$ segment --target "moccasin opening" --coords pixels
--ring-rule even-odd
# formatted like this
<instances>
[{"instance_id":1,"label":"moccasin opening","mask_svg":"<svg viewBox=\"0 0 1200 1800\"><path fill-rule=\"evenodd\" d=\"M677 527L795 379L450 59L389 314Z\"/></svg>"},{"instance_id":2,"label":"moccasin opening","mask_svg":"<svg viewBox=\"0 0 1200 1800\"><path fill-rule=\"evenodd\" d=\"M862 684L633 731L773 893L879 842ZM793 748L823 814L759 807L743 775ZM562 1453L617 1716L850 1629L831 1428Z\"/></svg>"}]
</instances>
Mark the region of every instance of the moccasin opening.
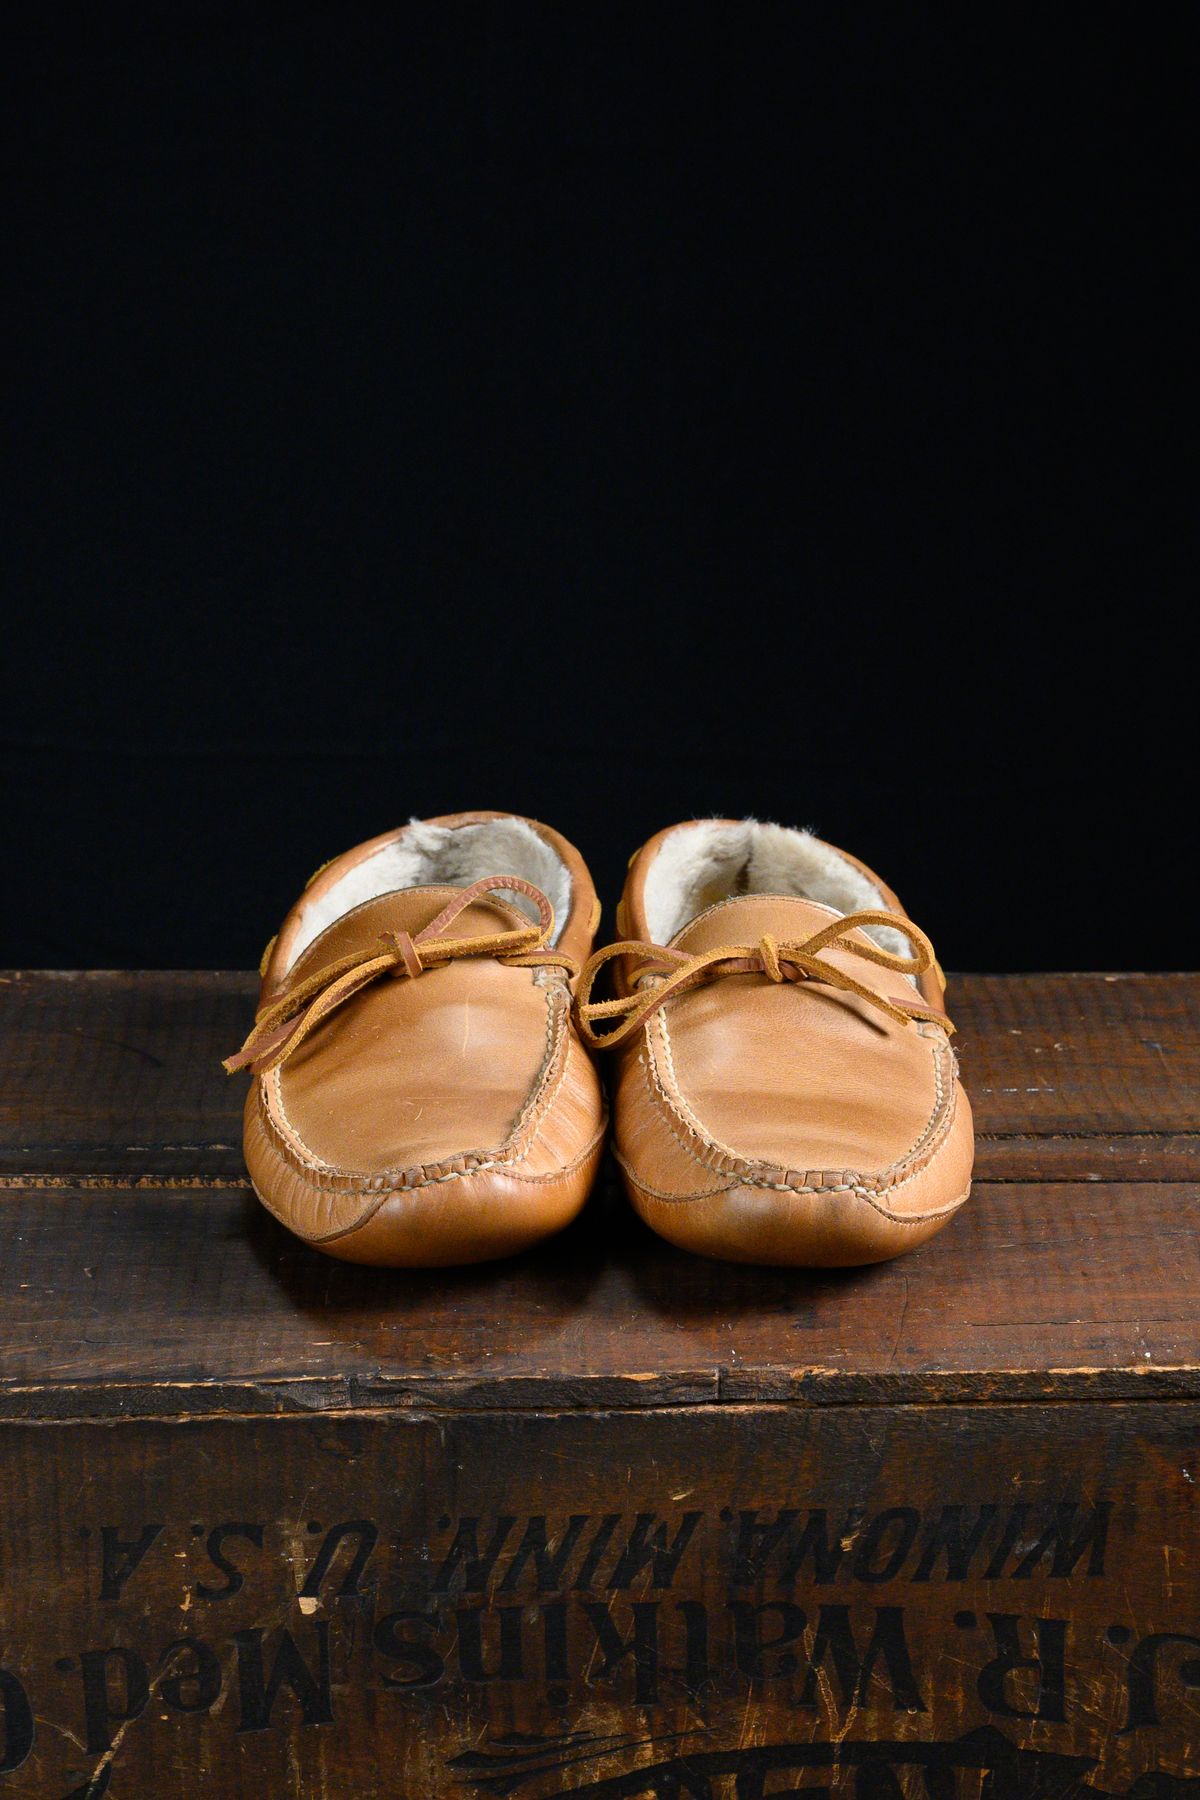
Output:
<instances>
[{"instance_id":1,"label":"moccasin opening","mask_svg":"<svg viewBox=\"0 0 1200 1800\"><path fill-rule=\"evenodd\" d=\"M401 889L431 886L466 887L489 875L514 874L539 888L550 899L555 915L554 944L558 941L570 912L572 893L571 873L555 848L524 820L514 816L455 826L413 821L394 838L348 870L302 908L300 925L290 949L289 967L329 925L356 906ZM501 896L534 920L538 910L525 894L515 893Z\"/></svg>"},{"instance_id":2,"label":"moccasin opening","mask_svg":"<svg viewBox=\"0 0 1200 1800\"><path fill-rule=\"evenodd\" d=\"M666 945L698 914L721 901L746 895L771 895L804 898L843 913L889 908L883 893L856 864L809 832L751 820L732 822L705 820L675 829L661 844L647 872L644 890L645 913L651 941ZM883 947L902 955L910 952L906 938L886 927L873 927L869 934Z\"/></svg>"}]
</instances>

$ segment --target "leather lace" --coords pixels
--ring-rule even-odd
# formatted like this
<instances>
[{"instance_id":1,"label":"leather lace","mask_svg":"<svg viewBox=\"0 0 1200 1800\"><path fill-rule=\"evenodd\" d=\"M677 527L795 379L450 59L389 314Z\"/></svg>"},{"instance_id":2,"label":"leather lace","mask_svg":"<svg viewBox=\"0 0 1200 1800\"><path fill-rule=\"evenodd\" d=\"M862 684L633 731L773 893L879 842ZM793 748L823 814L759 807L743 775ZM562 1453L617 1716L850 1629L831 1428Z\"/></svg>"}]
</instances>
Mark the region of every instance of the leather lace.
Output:
<instances>
[{"instance_id":1,"label":"leather lace","mask_svg":"<svg viewBox=\"0 0 1200 1800\"><path fill-rule=\"evenodd\" d=\"M726 975L759 974L774 982L816 983L852 994L901 1024L924 1018L954 1032L948 1017L914 990L913 999L886 997L818 954L833 946L884 968L916 976L935 966L934 949L923 931L898 915L880 911L866 911L840 917L802 941L782 941L766 933L756 946L723 945L694 954L635 941L618 942L595 953L585 964L577 989L576 1014L580 1035L591 1048L611 1048L625 1041L644 1021L679 993ZM607 1001L592 1001L591 995L597 975L606 963L625 956L633 961L632 983L655 977L654 984ZM852 939L852 931L872 926L886 926L905 935L915 954L907 957L890 952L872 942ZM598 1021L614 1021L613 1025L597 1031Z\"/></svg>"},{"instance_id":2,"label":"leather lace","mask_svg":"<svg viewBox=\"0 0 1200 1800\"><path fill-rule=\"evenodd\" d=\"M276 1002L262 1010L240 1050L223 1063L229 1073L248 1066L260 1076L280 1066L324 1018L367 985L385 975L412 979L439 965L469 957L490 957L509 965L561 967L574 977L579 965L562 951L550 948L556 918L550 901L536 886L510 874L482 878L460 892L415 936L406 931L380 933L379 949L363 948L336 960L312 974ZM451 938L442 935L458 916L479 897L498 890L521 893L535 903L539 921L505 931L470 937Z\"/></svg>"}]
</instances>

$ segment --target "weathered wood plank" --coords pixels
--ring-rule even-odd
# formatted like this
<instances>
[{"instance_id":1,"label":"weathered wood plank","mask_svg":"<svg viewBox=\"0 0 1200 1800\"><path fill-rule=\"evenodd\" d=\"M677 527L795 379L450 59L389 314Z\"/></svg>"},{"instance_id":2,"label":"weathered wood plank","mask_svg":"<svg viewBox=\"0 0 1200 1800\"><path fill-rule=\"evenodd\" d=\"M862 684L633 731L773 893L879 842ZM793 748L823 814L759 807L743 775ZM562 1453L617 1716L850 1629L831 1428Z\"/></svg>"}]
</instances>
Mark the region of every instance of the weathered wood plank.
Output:
<instances>
[{"instance_id":1,"label":"weathered wood plank","mask_svg":"<svg viewBox=\"0 0 1200 1800\"><path fill-rule=\"evenodd\" d=\"M980 1184L971 1203L939 1238L896 1262L857 1272L794 1272L712 1264L674 1250L639 1225L610 1180L576 1227L535 1253L494 1266L434 1272L372 1271L334 1262L292 1240L246 1193L230 1189L8 1189L0 1198L0 1410L24 1417L337 1409L365 1405L661 1407L683 1403L776 1399L813 1403L1200 1392L1200 1186L1189 1184Z\"/></svg>"},{"instance_id":2,"label":"weathered wood plank","mask_svg":"<svg viewBox=\"0 0 1200 1800\"><path fill-rule=\"evenodd\" d=\"M250 977L210 972L67 973L10 974L0 978L0 1173L204 1181L241 1181L240 1112L244 1083L224 1076L219 1060L242 1036L254 1002ZM978 1174L991 1179L1180 1179L1200 1157L1200 976L957 976L951 991L966 1079L980 1136Z\"/></svg>"},{"instance_id":3,"label":"weathered wood plank","mask_svg":"<svg viewBox=\"0 0 1200 1800\"><path fill-rule=\"evenodd\" d=\"M977 1193L943 1235L877 1270L809 1273L732 1267L682 1256L636 1222L609 1172L577 1226L535 1254L479 1269L410 1273L356 1269L311 1253L273 1223L243 1185L237 1115L243 1087L220 1074L219 1054L241 1034L251 984L221 975L11 977L0 989L0 1730L0 1793L46 1800L288 1796L293 1800L560 1800L760 1800L790 1791L857 1800L1191 1799L1200 1776L1196 1590L1200 1424L1200 1183L1200 1064L1196 977L965 978L955 985L961 1045L981 1133Z\"/></svg>"},{"instance_id":4,"label":"weathered wood plank","mask_svg":"<svg viewBox=\"0 0 1200 1800\"><path fill-rule=\"evenodd\" d=\"M4 1617L0 1640L0 1791L32 1800L196 1800L497 1800L761 1800L786 1794L846 1794L860 1800L1133 1796L1189 1800L1199 1775L1196 1560L1199 1407L1143 1405L876 1408L680 1407L663 1414L380 1416L0 1428Z\"/></svg>"},{"instance_id":5,"label":"weathered wood plank","mask_svg":"<svg viewBox=\"0 0 1200 1800\"><path fill-rule=\"evenodd\" d=\"M0 977L0 1171L129 1176L243 1179L240 1112L245 1083L230 1081L219 1061L241 1039L253 1007L251 980L243 976L193 970L185 973L133 972L12 972Z\"/></svg>"},{"instance_id":6,"label":"weathered wood plank","mask_svg":"<svg viewBox=\"0 0 1200 1800\"><path fill-rule=\"evenodd\" d=\"M1075 1181L1184 1181L1200 1179L1200 1134L1173 1133L1149 1134L1143 1133L1111 1134L1082 1132L1075 1135L976 1135L975 1180L1038 1182Z\"/></svg>"},{"instance_id":7,"label":"weathered wood plank","mask_svg":"<svg viewBox=\"0 0 1200 1800\"><path fill-rule=\"evenodd\" d=\"M1027 976L958 976L951 983L951 1011L960 1029L964 1076L981 1134L1072 1136L1083 1132L1106 1136L1200 1132L1200 974L1039 974Z\"/></svg>"}]
</instances>

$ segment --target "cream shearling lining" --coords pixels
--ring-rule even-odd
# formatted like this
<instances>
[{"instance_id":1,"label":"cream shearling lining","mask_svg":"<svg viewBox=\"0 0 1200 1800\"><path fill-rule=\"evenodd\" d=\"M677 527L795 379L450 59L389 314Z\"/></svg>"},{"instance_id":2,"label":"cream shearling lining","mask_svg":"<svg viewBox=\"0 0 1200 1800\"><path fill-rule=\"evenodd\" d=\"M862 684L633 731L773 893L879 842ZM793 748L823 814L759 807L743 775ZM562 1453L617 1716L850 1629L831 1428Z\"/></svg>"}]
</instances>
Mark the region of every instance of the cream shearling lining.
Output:
<instances>
[{"instance_id":1,"label":"cream shearling lining","mask_svg":"<svg viewBox=\"0 0 1200 1800\"><path fill-rule=\"evenodd\" d=\"M555 910L554 943L558 941L571 907L570 872L553 847L522 819L513 817L454 827L412 821L393 840L350 869L317 899L302 905L299 928L291 949L289 967L322 932L355 906L401 889L428 886L466 887L489 875L507 874L519 876L544 892ZM526 896L499 894L535 920L536 908Z\"/></svg>"},{"instance_id":2,"label":"cream shearling lining","mask_svg":"<svg viewBox=\"0 0 1200 1800\"><path fill-rule=\"evenodd\" d=\"M722 900L747 895L772 895L805 898L844 914L865 910L890 910L877 886L840 852L804 831L749 819L734 823L704 821L678 828L663 841L647 872L643 893L651 941L665 946L699 913ZM912 949L900 932L874 926L868 933L882 947L904 956Z\"/></svg>"}]
</instances>

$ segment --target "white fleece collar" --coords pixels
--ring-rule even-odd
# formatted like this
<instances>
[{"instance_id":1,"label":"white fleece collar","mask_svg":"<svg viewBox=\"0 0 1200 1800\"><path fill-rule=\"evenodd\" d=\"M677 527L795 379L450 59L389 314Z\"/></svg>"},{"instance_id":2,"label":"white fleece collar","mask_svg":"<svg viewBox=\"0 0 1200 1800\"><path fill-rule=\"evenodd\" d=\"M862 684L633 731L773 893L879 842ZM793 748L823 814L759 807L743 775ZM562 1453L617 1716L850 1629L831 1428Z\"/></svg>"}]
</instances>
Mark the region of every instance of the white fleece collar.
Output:
<instances>
[{"instance_id":1,"label":"white fleece collar","mask_svg":"<svg viewBox=\"0 0 1200 1800\"><path fill-rule=\"evenodd\" d=\"M842 914L887 908L882 892L862 871L839 852L806 831L748 819L737 822L706 821L678 828L663 841L645 877L644 902L650 938L665 946L693 917L719 901L748 894L799 897L823 904ZM903 935L886 927L871 927L868 934L883 947L901 955L911 950Z\"/></svg>"},{"instance_id":2,"label":"white fleece collar","mask_svg":"<svg viewBox=\"0 0 1200 1800\"><path fill-rule=\"evenodd\" d=\"M525 820L512 817L459 826L445 826L412 821L398 836L352 868L321 895L302 907L299 927L291 949L289 967L318 936L344 914L362 903L402 889L426 886L466 887L487 875L516 875L538 887L550 899L555 915L554 943L558 941L571 907L571 881L569 871L557 853ZM526 896L516 893L503 896L533 919L537 910Z\"/></svg>"}]
</instances>

